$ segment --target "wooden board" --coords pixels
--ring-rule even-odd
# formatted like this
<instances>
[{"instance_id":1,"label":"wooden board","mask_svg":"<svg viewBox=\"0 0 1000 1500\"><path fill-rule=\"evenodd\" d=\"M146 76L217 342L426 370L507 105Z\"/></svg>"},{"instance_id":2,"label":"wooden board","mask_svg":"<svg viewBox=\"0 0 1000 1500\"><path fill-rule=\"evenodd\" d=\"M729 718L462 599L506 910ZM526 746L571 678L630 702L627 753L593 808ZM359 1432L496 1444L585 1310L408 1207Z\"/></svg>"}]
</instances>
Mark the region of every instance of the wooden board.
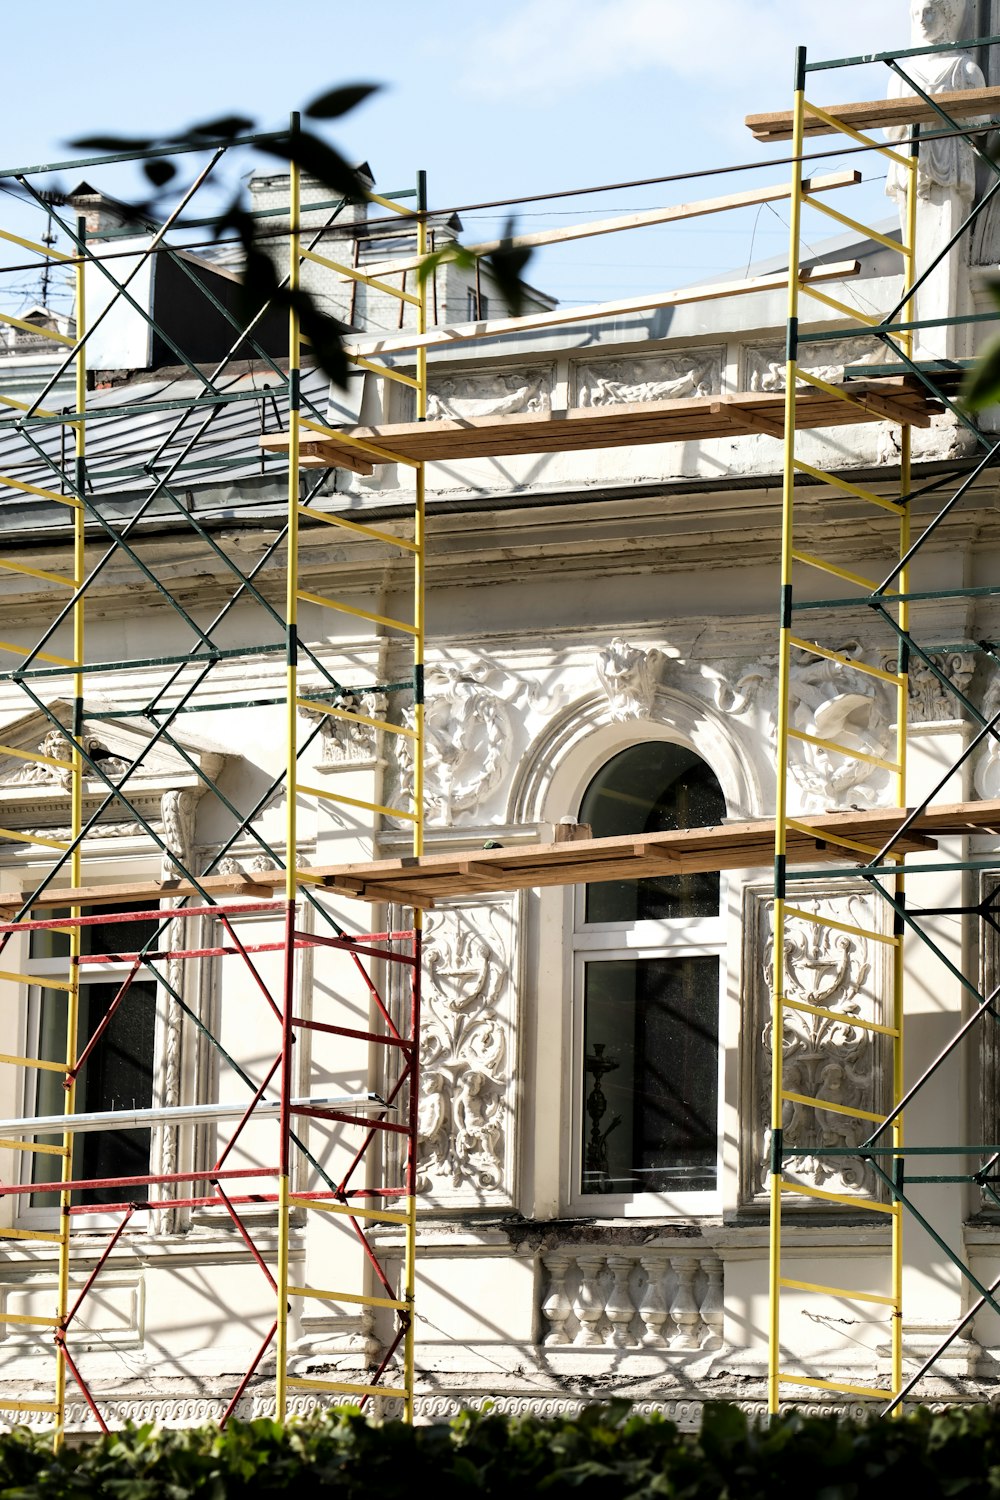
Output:
<instances>
[{"instance_id":1,"label":"wooden board","mask_svg":"<svg viewBox=\"0 0 1000 1500\"><path fill-rule=\"evenodd\" d=\"M345 435L412 460L443 461L703 440L758 432L779 438L784 434L785 394L751 392L710 398L690 398L480 418L450 419L375 427L344 428ZM796 400L796 429L821 428L889 420L926 428L941 406L919 381L907 376L871 381L853 380L844 388L852 403L813 388L799 391ZM309 452L328 466L355 469L363 453L332 438L318 441L310 435ZM288 448L288 434L271 433L261 440L270 450Z\"/></svg>"},{"instance_id":2,"label":"wooden board","mask_svg":"<svg viewBox=\"0 0 1000 1500\"><path fill-rule=\"evenodd\" d=\"M920 97L907 95L900 98L850 102L823 107L827 113L856 130L869 130L887 126L930 123L946 128L940 116ZM936 104L957 122L1000 117L1000 86L941 93L934 96ZM793 115L791 111L777 111L746 116L745 123L756 139L762 141L783 141L793 138ZM807 115L803 131L808 136L836 133L825 121Z\"/></svg>"},{"instance_id":3,"label":"wooden board","mask_svg":"<svg viewBox=\"0 0 1000 1500\"><path fill-rule=\"evenodd\" d=\"M436 899L485 892L641 878L646 876L769 866L774 854L775 821L763 819L684 831L478 850L311 869L308 875L327 890L371 902L390 901L421 908L432 908ZM910 815L902 809L817 814L800 820L810 831L790 830L786 846L789 866L828 862L849 866L863 857L829 841L834 835L880 848ZM945 805L922 812L894 847L898 853L934 851L936 837L985 833L1000 834L1000 800ZM44 891L34 903L34 911L71 905L107 906L199 895L192 883L179 880ZM249 876L206 876L200 884L211 894L266 898L284 889L284 871L268 870ZM0 918L12 918L21 902L6 896L0 906Z\"/></svg>"},{"instance_id":4,"label":"wooden board","mask_svg":"<svg viewBox=\"0 0 1000 1500\"><path fill-rule=\"evenodd\" d=\"M718 283L701 283L686 288L650 293L643 296L592 305L550 308L520 316L435 327L423 334L412 331L395 334L375 334L359 338L344 349L348 357L384 355L412 351L422 347L447 346L528 331L622 317L634 313L736 297L765 291L784 291L787 286L787 272ZM860 274L860 262L852 260L803 268L800 274L804 282L815 283L849 279Z\"/></svg>"}]
</instances>

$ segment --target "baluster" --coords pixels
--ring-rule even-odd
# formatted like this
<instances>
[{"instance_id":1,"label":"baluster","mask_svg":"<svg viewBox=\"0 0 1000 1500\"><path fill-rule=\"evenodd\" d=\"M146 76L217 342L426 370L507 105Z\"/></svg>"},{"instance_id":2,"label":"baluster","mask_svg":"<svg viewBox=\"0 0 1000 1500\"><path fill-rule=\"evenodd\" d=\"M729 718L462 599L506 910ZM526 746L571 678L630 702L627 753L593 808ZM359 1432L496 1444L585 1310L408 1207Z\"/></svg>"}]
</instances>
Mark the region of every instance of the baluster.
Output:
<instances>
[{"instance_id":1,"label":"baluster","mask_svg":"<svg viewBox=\"0 0 1000 1500\"><path fill-rule=\"evenodd\" d=\"M645 1328L641 1343L647 1347L665 1347L666 1341L662 1329L667 1317L667 1308L663 1294L662 1279L665 1266L662 1257L650 1254L641 1256L640 1263L647 1275L647 1284L641 1297L638 1311Z\"/></svg>"},{"instance_id":2,"label":"baluster","mask_svg":"<svg viewBox=\"0 0 1000 1500\"><path fill-rule=\"evenodd\" d=\"M574 1304L574 1311L579 1321L579 1328L574 1341L575 1345L600 1345L603 1341L598 1331L598 1326L604 1313L604 1298L600 1288L598 1278L605 1259L601 1254L578 1254L576 1258L581 1275L581 1281Z\"/></svg>"},{"instance_id":3,"label":"baluster","mask_svg":"<svg viewBox=\"0 0 1000 1500\"><path fill-rule=\"evenodd\" d=\"M701 1304L700 1313L701 1319L708 1331L701 1344L701 1348L713 1350L723 1348L724 1312L723 1267L721 1261L715 1256L708 1256L701 1259L701 1265L708 1279L707 1287Z\"/></svg>"},{"instance_id":4,"label":"baluster","mask_svg":"<svg viewBox=\"0 0 1000 1500\"><path fill-rule=\"evenodd\" d=\"M630 1336L630 1325L635 1314L635 1309L628 1287L629 1277L634 1263L631 1258L622 1255L608 1256L607 1264L613 1274L614 1282L605 1307L605 1315L611 1325L611 1343L618 1348L622 1348L633 1342Z\"/></svg>"},{"instance_id":5,"label":"baluster","mask_svg":"<svg viewBox=\"0 0 1000 1500\"><path fill-rule=\"evenodd\" d=\"M542 1342L545 1346L560 1345L570 1342L565 1325L573 1310L572 1304L567 1294L565 1280L571 1261L571 1255L560 1251L549 1254L544 1263L550 1276L548 1292L540 1310L550 1326Z\"/></svg>"},{"instance_id":6,"label":"baluster","mask_svg":"<svg viewBox=\"0 0 1000 1500\"><path fill-rule=\"evenodd\" d=\"M693 1285L697 1262L688 1257L671 1257L671 1263L677 1277L677 1286L670 1309L670 1314L678 1330L677 1336L672 1341L672 1347L683 1349L696 1349L700 1347L699 1333L700 1315Z\"/></svg>"}]
</instances>

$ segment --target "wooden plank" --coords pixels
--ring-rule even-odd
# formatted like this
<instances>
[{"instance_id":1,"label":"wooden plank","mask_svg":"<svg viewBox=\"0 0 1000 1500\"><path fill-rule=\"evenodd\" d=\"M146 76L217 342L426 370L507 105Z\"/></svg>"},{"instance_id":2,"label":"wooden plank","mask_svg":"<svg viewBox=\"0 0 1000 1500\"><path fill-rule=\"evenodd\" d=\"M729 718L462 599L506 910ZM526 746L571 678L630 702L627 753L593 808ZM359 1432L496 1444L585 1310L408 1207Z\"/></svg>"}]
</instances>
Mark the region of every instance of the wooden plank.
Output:
<instances>
[{"instance_id":1,"label":"wooden plank","mask_svg":"<svg viewBox=\"0 0 1000 1500\"><path fill-rule=\"evenodd\" d=\"M539 412L350 429L346 435L376 444L411 460L442 461L703 440L727 436L736 431L760 431L779 438L784 430L785 399L780 393L738 393L726 396L631 403L600 408L582 407L560 412ZM850 381L850 402L819 390L806 389L798 394L796 402L796 429L817 428L892 420L927 426L941 405L912 377L885 377L872 381ZM342 457L354 466L354 452L332 437L316 445L329 467L339 467ZM287 449L288 434L268 434L268 447L278 449L283 438Z\"/></svg>"},{"instance_id":2,"label":"wooden plank","mask_svg":"<svg viewBox=\"0 0 1000 1500\"><path fill-rule=\"evenodd\" d=\"M790 199L794 185L786 182L756 189L644 211L597 221L583 222L555 229L531 232L505 240L491 240L465 246L471 254L480 256L492 253L502 247L533 248L700 217L739 208ZM857 185L863 179L860 172L842 171L811 179L803 179L802 191L811 194ZM414 255L375 263L364 268L367 275L385 275L415 269L420 265L420 258Z\"/></svg>"},{"instance_id":3,"label":"wooden plank","mask_svg":"<svg viewBox=\"0 0 1000 1500\"><path fill-rule=\"evenodd\" d=\"M766 865L773 857L774 821L764 819L667 833L505 847L501 849L424 856L312 869L309 877L322 881L326 890L370 901L398 901L406 905L429 906L436 896L634 878L655 864L664 873L687 873ZM790 865L828 858L840 863L862 863L864 858L827 841L834 834L876 846L888 840L909 815L904 809L878 809L866 812L836 812L800 819L810 831L789 830L787 845ZM944 805L921 813L898 843L898 852L935 849L934 836L1000 833L1000 800ZM190 881L173 880L45 891L33 903L33 910L70 905L107 906L199 895ZM206 876L199 884L212 895L269 899L284 883L284 871L274 870L247 876ZM10 918L21 906L21 898L7 897L0 904L0 914Z\"/></svg>"},{"instance_id":4,"label":"wooden plank","mask_svg":"<svg viewBox=\"0 0 1000 1500\"><path fill-rule=\"evenodd\" d=\"M832 116L857 130L868 130L887 126L930 122L943 126L940 116L919 96L907 95L900 98L853 102L821 106ZM993 117L1000 115L1000 86L940 93L934 96L936 104L958 122L984 116ZM762 141L784 141L792 138L793 116L790 110L747 115L745 122L756 139ZM815 135L835 133L825 122L806 116L805 135Z\"/></svg>"},{"instance_id":5,"label":"wooden plank","mask_svg":"<svg viewBox=\"0 0 1000 1500\"><path fill-rule=\"evenodd\" d=\"M783 291L787 286L787 272L649 294L642 297L586 306L549 309L517 318L489 320L437 327L424 334L405 332L398 335L370 335L345 348L346 355L382 355L438 345L451 345L472 340L489 339L507 334L617 317L662 308L716 300L765 291ZM860 263L853 260L808 268L801 273L810 282L845 280L860 273Z\"/></svg>"}]
</instances>

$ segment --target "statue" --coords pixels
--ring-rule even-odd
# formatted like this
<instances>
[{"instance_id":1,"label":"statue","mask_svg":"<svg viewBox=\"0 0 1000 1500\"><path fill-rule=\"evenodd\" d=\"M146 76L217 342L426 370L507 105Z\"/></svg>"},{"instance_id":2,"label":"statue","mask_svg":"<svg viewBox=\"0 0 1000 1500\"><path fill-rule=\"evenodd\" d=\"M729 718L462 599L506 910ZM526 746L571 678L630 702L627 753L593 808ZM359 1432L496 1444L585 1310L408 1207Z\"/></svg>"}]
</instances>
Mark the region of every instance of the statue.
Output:
<instances>
[{"instance_id":1,"label":"statue","mask_svg":"<svg viewBox=\"0 0 1000 1500\"><path fill-rule=\"evenodd\" d=\"M975 154L969 141L959 135L921 141L918 155L915 278L934 260L958 229L971 208L975 192ZM968 271L969 253L967 238L963 238L926 280L906 316L927 319L955 317L972 310ZM925 93L934 95L984 87L984 74L966 51L956 49L903 59L902 68ZM967 0L910 0L911 47L935 46L960 39L967 31ZM968 351L968 327L919 329L914 343L917 358L956 358ZM908 171L890 162L885 192L897 202L905 234ZM900 99L913 93L901 76L892 73L887 97ZM914 128L908 123L885 128L889 142L903 142ZM988 123L978 117L962 118L962 125ZM921 128L932 134L944 122L935 122ZM909 153L909 145L899 147L902 154Z\"/></svg>"}]
</instances>

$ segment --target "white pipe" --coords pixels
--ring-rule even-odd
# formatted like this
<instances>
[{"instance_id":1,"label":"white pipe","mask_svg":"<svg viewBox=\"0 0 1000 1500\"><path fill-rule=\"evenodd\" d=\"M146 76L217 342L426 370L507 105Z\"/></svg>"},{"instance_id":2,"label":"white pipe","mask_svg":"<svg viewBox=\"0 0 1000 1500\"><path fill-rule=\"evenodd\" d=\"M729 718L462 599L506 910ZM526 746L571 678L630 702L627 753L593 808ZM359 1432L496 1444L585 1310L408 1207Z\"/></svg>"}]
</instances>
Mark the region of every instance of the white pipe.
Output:
<instances>
[{"instance_id":1,"label":"white pipe","mask_svg":"<svg viewBox=\"0 0 1000 1500\"><path fill-rule=\"evenodd\" d=\"M106 1129L119 1130L187 1122L206 1122L241 1118L247 1110L247 1104L212 1104L169 1107L45 1116L0 1120L0 1135L36 1135L93 1132ZM369 1092L365 1095L293 1099L292 1108L312 1107L354 1111L392 1108L377 1093ZM262 1100L255 1105L250 1118L273 1118L279 1114L281 1104L272 1100Z\"/></svg>"}]
</instances>

